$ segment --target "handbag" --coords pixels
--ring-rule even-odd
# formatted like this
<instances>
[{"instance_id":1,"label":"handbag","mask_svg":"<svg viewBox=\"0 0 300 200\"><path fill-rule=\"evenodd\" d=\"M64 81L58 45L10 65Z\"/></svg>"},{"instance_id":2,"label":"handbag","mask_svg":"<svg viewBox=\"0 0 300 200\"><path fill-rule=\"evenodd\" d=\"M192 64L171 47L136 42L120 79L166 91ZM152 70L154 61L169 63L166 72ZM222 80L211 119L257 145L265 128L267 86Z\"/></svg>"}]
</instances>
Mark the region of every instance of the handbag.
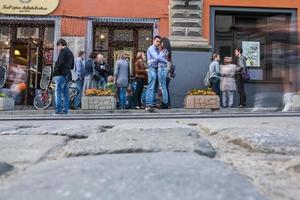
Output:
<instances>
[{"instance_id":1,"label":"handbag","mask_svg":"<svg viewBox=\"0 0 300 200\"><path fill-rule=\"evenodd\" d=\"M242 70L241 73L241 77L243 81L249 81L251 79L250 74L246 71L248 70Z\"/></svg>"},{"instance_id":2,"label":"handbag","mask_svg":"<svg viewBox=\"0 0 300 200\"><path fill-rule=\"evenodd\" d=\"M101 80L100 79L100 75L98 70L96 70L95 64L93 61L92 72L92 78L97 81Z\"/></svg>"}]
</instances>

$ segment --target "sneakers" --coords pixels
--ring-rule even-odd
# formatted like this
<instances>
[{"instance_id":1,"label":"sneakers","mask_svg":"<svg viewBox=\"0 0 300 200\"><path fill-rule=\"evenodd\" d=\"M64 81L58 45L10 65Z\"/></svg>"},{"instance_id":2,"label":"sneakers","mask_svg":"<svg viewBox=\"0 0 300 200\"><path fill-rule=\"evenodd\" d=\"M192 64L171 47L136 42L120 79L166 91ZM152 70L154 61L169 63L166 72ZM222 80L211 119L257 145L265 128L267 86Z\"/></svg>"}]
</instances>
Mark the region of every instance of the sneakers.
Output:
<instances>
[{"instance_id":1,"label":"sneakers","mask_svg":"<svg viewBox=\"0 0 300 200\"><path fill-rule=\"evenodd\" d=\"M145 110L150 111L148 112L153 112L154 110L153 106L149 105L151 106L146 106Z\"/></svg>"},{"instance_id":2,"label":"sneakers","mask_svg":"<svg viewBox=\"0 0 300 200\"><path fill-rule=\"evenodd\" d=\"M60 112L55 111L53 114L54 116L61 115L65 115L69 113L64 111Z\"/></svg>"},{"instance_id":3,"label":"sneakers","mask_svg":"<svg viewBox=\"0 0 300 200\"><path fill-rule=\"evenodd\" d=\"M53 114L54 116L61 115L61 112L54 112Z\"/></svg>"},{"instance_id":4,"label":"sneakers","mask_svg":"<svg viewBox=\"0 0 300 200\"><path fill-rule=\"evenodd\" d=\"M168 107L169 109L168 104L166 104L162 103L160 107L160 109L168 109Z\"/></svg>"}]
</instances>

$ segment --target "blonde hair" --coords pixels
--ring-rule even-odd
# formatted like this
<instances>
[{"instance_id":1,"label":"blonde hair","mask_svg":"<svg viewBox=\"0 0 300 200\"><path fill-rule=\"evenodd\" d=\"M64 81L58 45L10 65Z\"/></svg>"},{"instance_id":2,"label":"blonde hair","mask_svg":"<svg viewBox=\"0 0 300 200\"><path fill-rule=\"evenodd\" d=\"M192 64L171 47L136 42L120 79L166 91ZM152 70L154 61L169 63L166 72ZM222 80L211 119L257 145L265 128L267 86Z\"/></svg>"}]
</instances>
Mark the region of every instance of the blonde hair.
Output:
<instances>
[{"instance_id":1,"label":"blonde hair","mask_svg":"<svg viewBox=\"0 0 300 200\"><path fill-rule=\"evenodd\" d=\"M143 52L138 52L136 58L137 59L138 59L142 58Z\"/></svg>"},{"instance_id":2,"label":"blonde hair","mask_svg":"<svg viewBox=\"0 0 300 200\"><path fill-rule=\"evenodd\" d=\"M109 82L113 82L114 81L114 77L115 76L111 75L107 77L107 81Z\"/></svg>"}]
</instances>

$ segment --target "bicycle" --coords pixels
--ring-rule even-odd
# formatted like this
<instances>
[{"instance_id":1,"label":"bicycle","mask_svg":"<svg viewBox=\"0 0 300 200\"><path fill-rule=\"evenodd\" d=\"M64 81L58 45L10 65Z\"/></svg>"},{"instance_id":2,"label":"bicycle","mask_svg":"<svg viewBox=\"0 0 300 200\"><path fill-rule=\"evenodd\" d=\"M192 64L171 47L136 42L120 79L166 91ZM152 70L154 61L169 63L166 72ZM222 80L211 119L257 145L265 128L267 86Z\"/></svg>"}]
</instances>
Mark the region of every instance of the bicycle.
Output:
<instances>
[{"instance_id":1,"label":"bicycle","mask_svg":"<svg viewBox=\"0 0 300 200\"><path fill-rule=\"evenodd\" d=\"M55 98L54 97L54 93L55 85L51 80L51 74L52 70L50 66L47 66L43 68L41 80L40 83L40 87L42 91L36 95L33 101L33 104L36 110L44 110L50 107ZM74 105L75 97L77 93L76 85L75 81L71 81L69 87L70 107L72 109L74 109Z\"/></svg>"},{"instance_id":2,"label":"bicycle","mask_svg":"<svg viewBox=\"0 0 300 200\"><path fill-rule=\"evenodd\" d=\"M5 84L7 76L7 68L4 66L0 66L0 88L2 88Z\"/></svg>"}]
</instances>

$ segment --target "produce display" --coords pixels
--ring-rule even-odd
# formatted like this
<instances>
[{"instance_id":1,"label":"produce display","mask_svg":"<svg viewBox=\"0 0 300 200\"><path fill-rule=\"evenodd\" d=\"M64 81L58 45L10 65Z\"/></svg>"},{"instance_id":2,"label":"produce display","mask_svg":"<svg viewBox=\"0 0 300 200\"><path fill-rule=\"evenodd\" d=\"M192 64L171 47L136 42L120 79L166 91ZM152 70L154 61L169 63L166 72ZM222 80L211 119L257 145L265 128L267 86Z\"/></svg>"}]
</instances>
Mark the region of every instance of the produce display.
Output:
<instances>
[{"instance_id":1,"label":"produce display","mask_svg":"<svg viewBox=\"0 0 300 200\"><path fill-rule=\"evenodd\" d=\"M215 92L212 91L211 88L205 90L201 89L193 89L187 92L187 95L206 95L210 96L212 95L216 95Z\"/></svg>"},{"instance_id":2,"label":"produce display","mask_svg":"<svg viewBox=\"0 0 300 200\"><path fill-rule=\"evenodd\" d=\"M0 93L0 98L7 98L8 96L6 94L2 93Z\"/></svg>"},{"instance_id":3,"label":"produce display","mask_svg":"<svg viewBox=\"0 0 300 200\"><path fill-rule=\"evenodd\" d=\"M88 89L85 91L85 95L88 96L114 96L114 94L111 90L99 89Z\"/></svg>"}]
</instances>

